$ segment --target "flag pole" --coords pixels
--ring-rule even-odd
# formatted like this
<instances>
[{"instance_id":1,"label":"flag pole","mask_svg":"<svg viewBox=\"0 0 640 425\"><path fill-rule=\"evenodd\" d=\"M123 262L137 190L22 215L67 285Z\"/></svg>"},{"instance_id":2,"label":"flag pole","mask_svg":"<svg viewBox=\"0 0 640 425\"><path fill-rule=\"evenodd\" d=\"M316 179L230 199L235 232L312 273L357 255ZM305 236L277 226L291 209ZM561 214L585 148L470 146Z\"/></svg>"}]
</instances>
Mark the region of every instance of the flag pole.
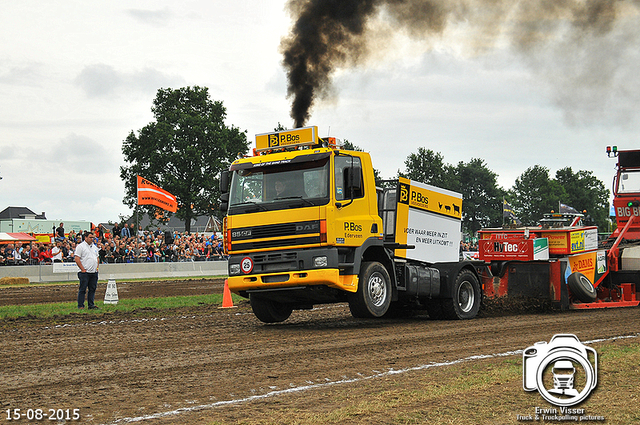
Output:
<instances>
[{"instance_id":1,"label":"flag pole","mask_svg":"<svg viewBox=\"0 0 640 425\"><path fill-rule=\"evenodd\" d=\"M139 214L138 216L139 208L139 197L138 186L138 182L139 180L137 175L136 178L136 209L135 207L136 213L136 218L135 239L137 244L138 239L139 221Z\"/></svg>"}]
</instances>

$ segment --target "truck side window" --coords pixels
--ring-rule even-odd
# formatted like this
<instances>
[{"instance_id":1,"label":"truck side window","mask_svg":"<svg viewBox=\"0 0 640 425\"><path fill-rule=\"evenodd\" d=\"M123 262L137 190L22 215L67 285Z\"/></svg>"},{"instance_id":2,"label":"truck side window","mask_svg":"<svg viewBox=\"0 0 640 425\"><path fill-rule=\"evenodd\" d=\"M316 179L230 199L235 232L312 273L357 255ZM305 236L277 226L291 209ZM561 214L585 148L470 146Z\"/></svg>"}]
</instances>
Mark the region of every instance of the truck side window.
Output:
<instances>
[{"instance_id":1,"label":"truck side window","mask_svg":"<svg viewBox=\"0 0 640 425\"><path fill-rule=\"evenodd\" d=\"M362 170L360 158L347 156L337 156L335 159L335 190L336 200L339 201L355 198L360 198L364 197ZM352 181L354 186L349 187L350 173L353 173Z\"/></svg>"}]
</instances>

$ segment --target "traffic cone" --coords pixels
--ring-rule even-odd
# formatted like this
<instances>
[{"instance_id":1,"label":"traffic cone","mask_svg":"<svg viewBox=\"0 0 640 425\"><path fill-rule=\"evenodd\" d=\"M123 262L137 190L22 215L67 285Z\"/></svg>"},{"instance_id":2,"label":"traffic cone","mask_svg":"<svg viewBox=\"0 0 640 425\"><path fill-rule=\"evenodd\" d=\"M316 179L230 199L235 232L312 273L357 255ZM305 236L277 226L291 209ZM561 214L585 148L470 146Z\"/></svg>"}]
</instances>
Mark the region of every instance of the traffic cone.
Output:
<instances>
[{"instance_id":1,"label":"traffic cone","mask_svg":"<svg viewBox=\"0 0 640 425\"><path fill-rule=\"evenodd\" d=\"M115 279L111 278L108 281L104 299L104 304L112 304L116 305L119 301L116 283Z\"/></svg>"},{"instance_id":2,"label":"traffic cone","mask_svg":"<svg viewBox=\"0 0 640 425\"><path fill-rule=\"evenodd\" d=\"M233 305L233 303L231 293L228 286L228 281L229 280L225 279L223 293L223 298L222 307L219 308L233 308L238 307Z\"/></svg>"}]
</instances>

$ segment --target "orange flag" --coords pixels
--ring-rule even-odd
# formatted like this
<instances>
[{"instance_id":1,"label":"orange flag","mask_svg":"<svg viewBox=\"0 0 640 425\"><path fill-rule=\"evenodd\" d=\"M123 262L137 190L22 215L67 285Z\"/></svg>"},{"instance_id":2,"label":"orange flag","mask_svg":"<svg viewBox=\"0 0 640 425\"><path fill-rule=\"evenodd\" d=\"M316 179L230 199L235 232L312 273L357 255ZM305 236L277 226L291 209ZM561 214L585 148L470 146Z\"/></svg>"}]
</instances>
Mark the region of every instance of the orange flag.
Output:
<instances>
[{"instance_id":1,"label":"orange flag","mask_svg":"<svg viewBox=\"0 0 640 425\"><path fill-rule=\"evenodd\" d=\"M168 211L173 212L177 212L177 201L175 196L164 190L138 175L137 178L137 185L138 205L154 205Z\"/></svg>"}]
</instances>

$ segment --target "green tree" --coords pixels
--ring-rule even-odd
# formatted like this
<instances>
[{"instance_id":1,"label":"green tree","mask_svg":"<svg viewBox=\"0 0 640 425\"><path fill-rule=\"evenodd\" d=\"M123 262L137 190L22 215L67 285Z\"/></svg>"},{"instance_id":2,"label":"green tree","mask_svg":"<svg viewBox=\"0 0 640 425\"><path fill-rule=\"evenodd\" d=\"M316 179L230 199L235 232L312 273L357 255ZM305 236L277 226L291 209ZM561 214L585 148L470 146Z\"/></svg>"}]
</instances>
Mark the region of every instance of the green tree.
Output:
<instances>
[{"instance_id":1,"label":"green tree","mask_svg":"<svg viewBox=\"0 0 640 425\"><path fill-rule=\"evenodd\" d=\"M497 174L490 170L482 159L474 158L466 163L461 161L456 167L445 163L442 154L431 150L420 147L417 152L409 155L405 161L406 168L404 172L399 171L399 175L415 181L458 192L463 195L462 214L463 228L472 235L482 228L489 226L499 226L502 222L502 198L505 191L497 185Z\"/></svg>"},{"instance_id":2,"label":"green tree","mask_svg":"<svg viewBox=\"0 0 640 425\"><path fill-rule=\"evenodd\" d=\"M524 225L536 225L543 215L553 210L557 211L559 202L566 197L566 193L562 185L555 180L550 178L548 168L538 165L529 168L517 178L513 186L509 192L512 203L518 217Z\"/></svg>"},{"instance_id":3,"label":"green tree","mask_svg":"<svg viewBox=\"0 0 640 425\"><path fill-rule=\"evenodd\" d=\"M467 163L459 162L456 171L458 186L457 191L463 194L463 226L471 236L483 227L498 226L502 225L502 198L505 192L497 184L497 174L490 170L481 158L473 158Z\"/></svg>"},{"instance_id":4,"label":"green tree","mask_svg":"<svg viewBox=\"0 0 640 425\"><path fill-rule=\"evenodd\" d=\"M574 208L581 212L586 211L586 216L590 218L592 223L596 224L602 230L608 229L609 201L609 191L605 186L603 182L594 176L592 171L580 170L575 174L570 166L556 171L556 180L564 189L565 195L561 200L561 202Z\"/></svg>"},{"instance_id":5,"label":"green tree","mask_svg":"<svg viewBox=\"0 0 640 425\"><path fill-rule=\"evenodd\" d=\"M191 220L200 215L212 215L216 213L219 194L219 178L221 170L226 169L238 154L245 154L248 149L246 133L233 126L225 126L226 110L221 101L211 101L207 88L195 86L177 89L159 89L151 109L156 119L135 133L131 131L123 143L122 151L127 165L120 167L121 178L125 183L126 194L123 202L132 208L137 205L136 175L143 176L177 197L178 209L176 216L185 222L185 230L190 231ZM147 211L152 218L155 206L139 206L140 210Z\"/></svg>"},{"instance_id":6,"label":"green tree","mask_svg":"<svg viewBox=\"0 0 640 425\"><path fill-rule=\"evenodd\" d=\"M451 190L457 190L458 184L455 167L444 163L444 157L439 153L420 146L417 153L410 154L405 161L405 172L398 170L398 175L419 182Z\"/></svg>"},{"instance_id":7,"label":"green tree","mask_svg":"<svg viewBox=\"0 0 640 425\"><path fill-rule=\"evenodd\" d=\"M287 130L289 129L285 127L279 121L277 125L274 129L275 132Z\"/></svg>"}]
</instances>

